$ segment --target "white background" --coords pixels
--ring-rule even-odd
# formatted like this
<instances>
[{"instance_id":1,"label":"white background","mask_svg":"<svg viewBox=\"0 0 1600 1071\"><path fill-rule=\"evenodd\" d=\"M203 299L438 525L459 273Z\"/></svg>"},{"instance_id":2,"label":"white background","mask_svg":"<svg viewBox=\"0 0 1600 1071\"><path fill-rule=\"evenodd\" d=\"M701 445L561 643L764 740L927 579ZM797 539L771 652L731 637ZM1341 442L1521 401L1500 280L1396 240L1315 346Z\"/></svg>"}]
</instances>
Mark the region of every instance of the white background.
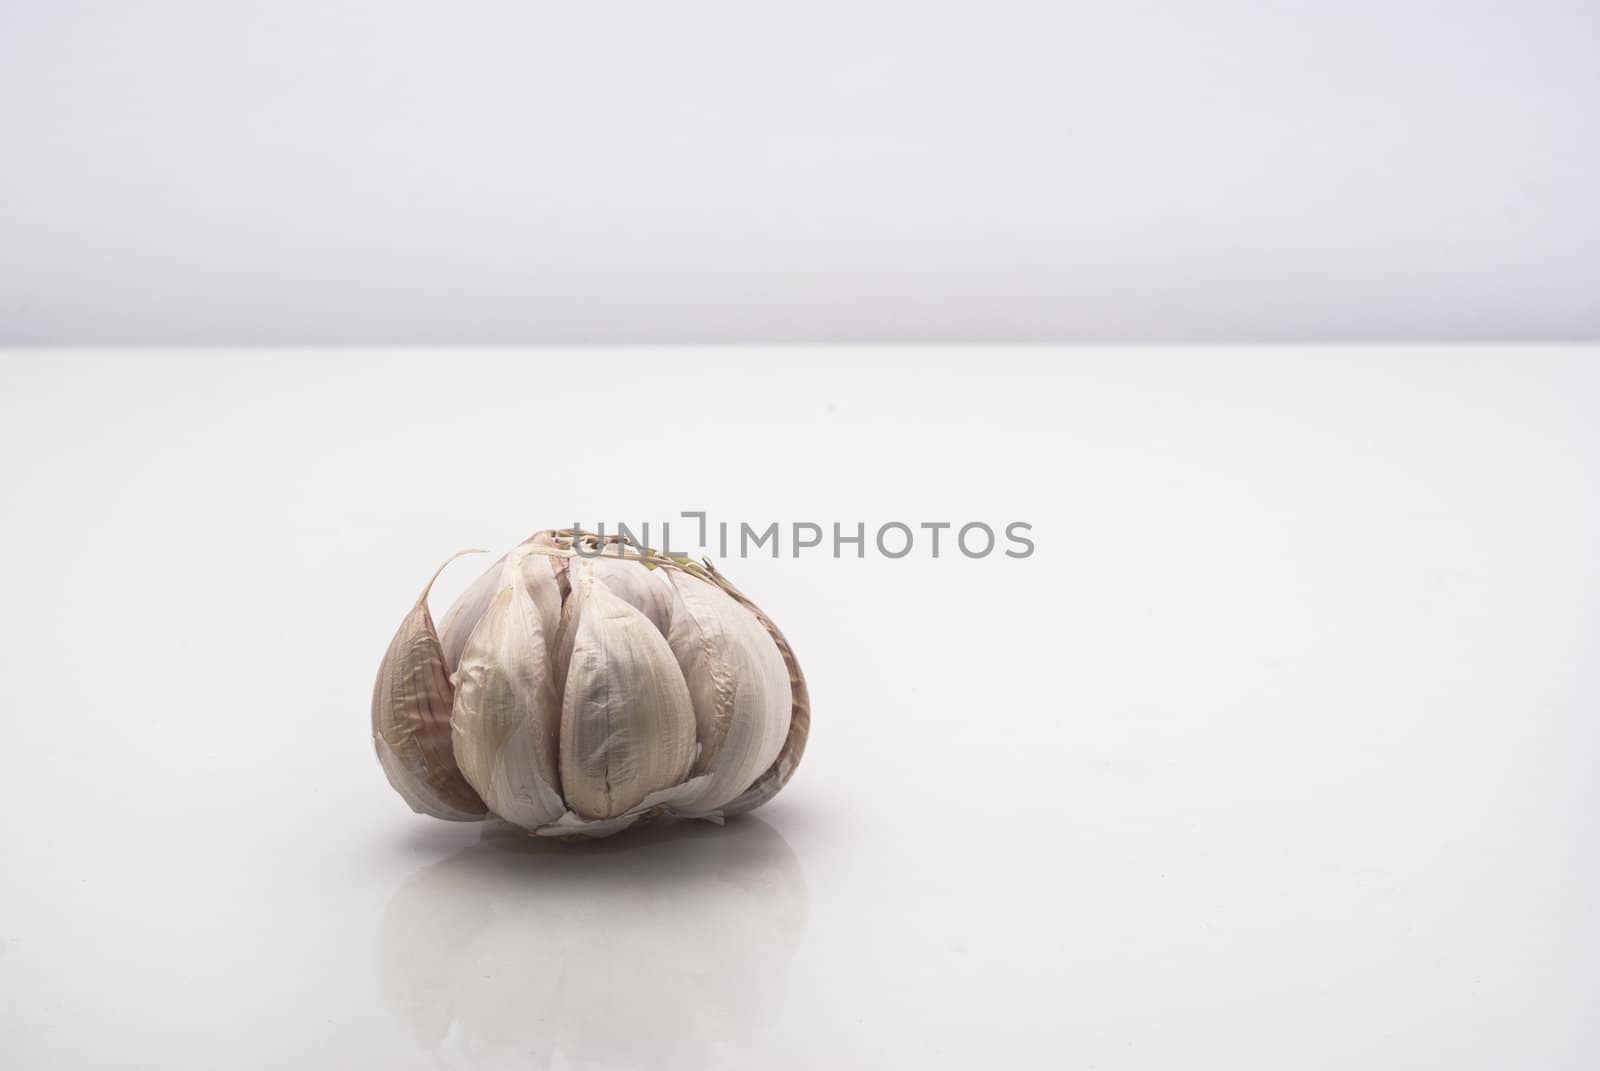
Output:
<instances>
[{"instance_id":1,"label":"white background","mask_svg":"<svg viewBox=\"0 0 1600 1071\"><path fill-rule=\"evenodd\" d=\"M974 1068L1224 1069L1592 1068L1597 1048L1596 647L1600 600L1595 351L1479 350L690 350L368 354L8 354L0 359L0 502L6 569L0 689L0 1048L8 1068ZM687 508L735 521L1028 520L1034 557L722 561L792 639L815 699L810 749L791 786L741 822L627 834L583 851L412 815L384 781L368 737L370 683L389 636L434 565L462 546L506 547L540 526L672 518ZM441 608L475 571L458 562L435 591Z\"/></svg>"},{"instance_id":2,"label":"white background","mask_svg":"<svg viewBox=\"0 0 1600 1071\"><path fill-rule=\"evenodd\" d=\"M550 341L1600 339L1600 143L1593 131L1600 104L1600 7L1591 0L966 0L822 0L778 5L716 0L262 0L0 1L0 342L535 343Z\"/></svg>"}]
</instances>

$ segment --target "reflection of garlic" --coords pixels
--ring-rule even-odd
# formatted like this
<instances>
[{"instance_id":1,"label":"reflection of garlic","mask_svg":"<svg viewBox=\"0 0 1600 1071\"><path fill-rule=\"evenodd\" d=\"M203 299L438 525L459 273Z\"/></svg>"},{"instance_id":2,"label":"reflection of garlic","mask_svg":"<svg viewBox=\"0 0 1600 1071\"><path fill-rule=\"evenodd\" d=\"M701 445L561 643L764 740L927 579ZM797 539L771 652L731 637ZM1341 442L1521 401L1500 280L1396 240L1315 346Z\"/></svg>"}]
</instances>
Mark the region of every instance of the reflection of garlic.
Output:
<instances>
[{"instance_id":1,"label":"reflection of garlic","mask_svg":"<svg viewBox=\"0 0 1600 1071\"><path fill-rule=\"evenodd\" d=\"M626 846L614 840L561 845L494 826L457 854L423 868L397 888L378 921L376 968L380 999L425 1056L418 1066L606 1071L634 1068L669 1071L755 1066L784 1010L792 960L808 922L808 891L802 862L777 830L754 816L718 829L696 825L639 830Z\"/></svg>"},{"instance_id":2,"label":"reflection of garlic","mask_svg":"<svg viewBox=\"0 0 1600 1071\"><path fill-rule=\"evenodd\" d=\"M617 540L568 530L541 532L500 559L456 600L437 633L426 603L431 581L397 631L380 668L373 701L373 731L379 758L392 784L416 811L452 820L473 820L493 813L540 834L604 836L625 828L643 815L667 813L708 818L751 810L776 794L799 763L810 725L805 682L787 642L771 621L712 568Z\"/></svg>"}]
</instances>

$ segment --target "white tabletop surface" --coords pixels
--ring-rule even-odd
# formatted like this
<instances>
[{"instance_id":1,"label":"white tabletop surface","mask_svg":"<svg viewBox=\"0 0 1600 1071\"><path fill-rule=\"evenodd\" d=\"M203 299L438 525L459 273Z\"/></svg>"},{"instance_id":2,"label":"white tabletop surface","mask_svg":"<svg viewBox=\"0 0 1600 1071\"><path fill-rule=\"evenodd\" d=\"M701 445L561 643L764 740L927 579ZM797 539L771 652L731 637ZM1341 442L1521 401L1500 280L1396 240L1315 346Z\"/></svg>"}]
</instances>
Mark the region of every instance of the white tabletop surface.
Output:
<instances>
[{"instance_id":1,"label":"white tabletop surface","mask_svg":"<svg viewBox=\"0 0 1600 1071\"><path fill-rule=\"evenodd\" d=\"M1600 1053L1596 755L1600 638L1600 355L1591 349L646 350L0 354L0 500L6 568L1 663L0 1063L9 1068L619 1068L1580 1069ZM433 566L461 547L505 548L538 527L676 518L689 509L734 522L1027 521L1038 549L1030 558L722 558L723 568L785 628L811 681L811 745L793 783L768 807L725 826L673 825L574 849L499 826L447 824L411 814L383 780L368 734L369 689L388 638ZM475 572L458 562L434 593L441 608Z\"/></svg>"}]
</instances>

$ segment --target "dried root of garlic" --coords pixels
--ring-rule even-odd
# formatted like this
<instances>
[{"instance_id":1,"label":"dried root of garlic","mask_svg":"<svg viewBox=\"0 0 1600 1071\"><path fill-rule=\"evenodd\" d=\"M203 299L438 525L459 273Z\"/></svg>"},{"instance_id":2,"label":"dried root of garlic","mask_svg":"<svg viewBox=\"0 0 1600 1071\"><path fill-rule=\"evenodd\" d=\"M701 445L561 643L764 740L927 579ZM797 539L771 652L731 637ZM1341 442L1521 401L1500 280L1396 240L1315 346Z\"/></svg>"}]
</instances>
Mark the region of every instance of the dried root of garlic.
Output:
<instances>
[{"instance_id":1,"label":"dried root of garlic","mask_svg":"<svg viewBox=\"0 0 1600 1071\"><path fill-rule=\"evenodd\" d=\"M783 788L800 760L810 726L806 685L789 644L769 619L712 567L588 532L543 531L503 556L459 597L437 631L426 603L431 579L398 630L379 669L371 720L377 753L390 782L415 811L450 820L475 820L497 815L541 835L607 836L646 816L668 814L716 820L760 806Z\"/></svg>"}]
</instances>

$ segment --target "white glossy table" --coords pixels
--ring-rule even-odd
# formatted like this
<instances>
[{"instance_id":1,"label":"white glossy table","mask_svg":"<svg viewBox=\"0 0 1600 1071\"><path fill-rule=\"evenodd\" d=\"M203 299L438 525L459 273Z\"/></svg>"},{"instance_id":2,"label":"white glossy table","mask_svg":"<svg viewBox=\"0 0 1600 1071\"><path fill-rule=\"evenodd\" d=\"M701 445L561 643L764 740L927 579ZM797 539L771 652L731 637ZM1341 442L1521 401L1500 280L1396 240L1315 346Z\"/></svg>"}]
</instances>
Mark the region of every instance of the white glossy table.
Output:
<instances>
[{"instance_id":1,"label":"white glossy table","mask_svg":"<svg viewBox=\"0 0 1600 1071\"><path fill-rule=\"evenodd\" d=\"M9 1068L1260 1068L1590 1068L1600 1047L1595 768L1600 634L1600 366L1592 349L637 350L632 352L0 354L4 587L0 775L0 1062ZM697 509L731 521L1028 521L1032 558L725 559L721 564L788 632L815 700L812 743L796 779L770 807L726 826L672 826L575 849L531 841L507 827L445 824L412 815L382 779L367 732L370 681L389 635L434 564L461 546L504 547L539 526L669 518ZM441 608L474 572L461 564L436 589Z\"/></svg>"}]
</instances>

